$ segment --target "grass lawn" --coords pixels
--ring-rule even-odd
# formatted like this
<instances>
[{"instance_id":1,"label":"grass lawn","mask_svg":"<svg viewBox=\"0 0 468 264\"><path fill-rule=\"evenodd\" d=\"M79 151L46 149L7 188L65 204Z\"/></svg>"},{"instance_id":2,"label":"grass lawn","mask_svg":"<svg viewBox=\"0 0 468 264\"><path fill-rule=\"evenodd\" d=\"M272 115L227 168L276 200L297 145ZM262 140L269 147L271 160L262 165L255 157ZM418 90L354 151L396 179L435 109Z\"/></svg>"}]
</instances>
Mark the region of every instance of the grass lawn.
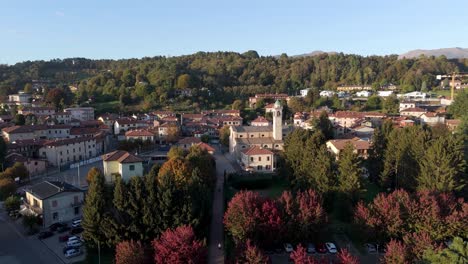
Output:
<instances>
[{"instance_id":1,"label":"grass lawn","mask_svg":"<svg viewBox=\"0 0 468 264\"><path fill-rule=\"evenodd\" d=\"M115 112L115 110L118 106L119 105L119 101L117 100L113 101L98 103L93 104L90 106L94 107L96 112L99 113L111 112Z\"/></svg>"},{"instance_id":2,"label":"grass lawn","mask_svg":"<svg viewBox=\"0 0 468 264\"><path fill-rule=\"evenodd\" d=\"M264 197L275 198L279 197L283 191L289 189L289 182L285 178L276 176L268 175L252 175L252 178L247 178L245 177L241 179L240 178L230 179L226 182L225 191L225 198L227 203L239 190L249 190L259 192L260 195Z\"/></svg>"},{"instance_id":3,"label":"grass lawn","mask_svg":"<svg viewBox=\"0 0 468 264\"><path fill-rule=\"evenodd\" d=\"M377 184L367 181L364 184L364 189L365 187L366 191L363 197L364 201L367 203L368 203L372 202L375 197L376 197L378 193L383 192L380 187Z\"/></svg>"}]
</instances>

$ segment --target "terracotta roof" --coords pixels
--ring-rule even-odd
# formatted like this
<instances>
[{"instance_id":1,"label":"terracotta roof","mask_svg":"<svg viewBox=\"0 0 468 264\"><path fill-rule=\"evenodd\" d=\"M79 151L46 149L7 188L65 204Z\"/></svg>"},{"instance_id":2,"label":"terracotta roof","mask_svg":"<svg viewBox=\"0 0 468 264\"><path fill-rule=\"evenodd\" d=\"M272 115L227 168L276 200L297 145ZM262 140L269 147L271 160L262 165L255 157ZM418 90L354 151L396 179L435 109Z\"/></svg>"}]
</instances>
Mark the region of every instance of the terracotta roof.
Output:
<instances>
[{"instance_id":1,"label":"terracotta roof","mask_svg":"<svg viewBox=\"0 0 468 264\"><path fill-rule=\"evenodd\" d=\"M39 130L43 130L47 129L47 126L43 125L32 125L26 126L13 126L2 129L5 133L13 134L18 133L30 133Z\"/></svg>"},{"instance_id":2,"label":"terracotta roof","mask_svg":"<svg viewBox=\"0 0 468 264\"><path fill-rule=\"evenodd\" d=\"M100 128L88 127L74 127L70 129L70 135L80 135L95 134L99 133L101 131Z\"/></svg>"},{"instance_id":3,"label":"terracotta roof","mask_svg":"<svg viewBox=\"0 0 468 264\"><path fill-rule=\"evenodd\" d=\"M242 154L243 153L246 155L269 155L273 154L273 152L267 149L256 146L252 146L251 148L242 150Z\"/></svg>"},{"instance_id":4,"label":"terracotta roof","mask_svg":"<svg viewBox=\"0 0 468 264\"><path fill-rule=\"evenodd\" d=\"M125 133L125 136L133 137L146 136L154 136L154 133L151 132L147 130L130 130Z\"/></svg>"},{"instance_id":5,"label":"terracotta roof","mask_svg":"<svg viewBox=\"0 0 468 264\"><path fill-rule=\"evenodd\" d=\"M178 144L194 144L201 143L201 139L196 137L188 137L184 138L178 141Z\"/></svg>"},{"instance_id":6,"label":"terracotta roof","mask_svg":"<svg viewBox=\"0 0 468 264\"><path fill-rule=\"evenodd\" d=\"M141 121L130 118L122 118L115 121L117 122L121 125L128 124L134 124L141 123Z\"/></svg>"},{"instance_id":7,"label":"terracotta roof","mask_svg":"<svg viewBox=\"0 0 468 264\"><path fill-rule=\"evenodd\" d=\"M461 122L461 120L457 119L447 119L445 120L446 124L451 125L456 125L458 126Z\"/></svg>"},{"instance_id":8,"label":"terracotta roof","mask_svg":"<svg viewBox=\"0 0 468 264\"><path fill-rule=\"evenodd\" d=\"M263 94L256 94L255 97L258 98L287 98L288 96L288 95L283 93L279 94L270 94L267 93Z\"/></svg>"},{"instance_id":9,"label":"terracotta roof","mask_svg":"<svg viewBox=\"0 0 468 264\"><path fill-rule=\"evenodd\" d=\"M267 105L266 104L265 108L274 108L274 103L272 103Z\"/></svg>"},{"instance_id":10,"label":"terracotta roof","mask_svg":"<svg viewBox=\"0 0 468 264\"><path fill-rule=\"evenodd\" d=\"M53 140L44 143L43 145L46 146L50 146L54 147L55 146L59 146L71 144L79 143L92 140L95 140L95 138L87 136L83 137L71 138L62 139L58 139L51 141Z\"/></svg>"},{"instance_id":11,"label":"terracotta roof","mask_svg":"<svg viewBox=\"0 0 468 264\"><path fill-rule=\"evenodd\" d=\"M412 107L414 108L408 108L401 111L399 112L427 112L427 111L421 108L417 107Z\"/></svg>"},{"instance_id":12,"label":"terracotta roof","mask_svg":"<svg viewBox=\"0 0 468 264\"><path fill-rule=\"evenodd\" d=\"M260 116L255 119L256 120L251 121L251 123L269 123L269 121L265 118L262 116Z\"/></svg>"},{"instance_id":13,"label":"terracotta roof","mask_svg":"<svg viewBox=\"0 0 468 264\"><path fill-rule=\"evenodd\" d=\"M334 145L337 149L342 150L343 150L348 143L351 143L354 147L355 149L360 150L366 149L370 149L370 143L367 141L356 140L358 139L356 138L352 138L354 139L342 139L330 140L329 142Z\"/></svg>"},{"instance_id":14,"label":"terracotta roof","mask_svg":"<svg viewBox=\"0 0 468 264\"><path fill-rule=\"evenodd\" d=\"M425 115L427 117L434 117L438 116L437 113L433 112L427 112L422 115Z\"/></svg>"},{"instance_id":15,"label":"terracotta roof","mask_svg":"<svg viewBox=\"0 0 468 264\"><path fill-rule=\"evenodd\" d=\"M338 111L333 114L330 114L330 117L341 118L364 118L365 116L365 114L361 112L349 111Z\"/></svg>"},{"instance_id":16,"label":"terracotta roof","mask_svg":"<svg viewBox=\"0 0 468 264\"><path fill-rule=\"evenodd\" d=\"M213 152L216 150L213 147L206 143L202 142L201 142L197 144L200 148L205 150L209 152Z\"/></svg>"},{"instance_id":17,"label":"terracotta roof","mask_svg":"<svg viewBox=\"0 0 468 264\"><path fill-rule=\"evenodd\" d=\"M126 151L118 150L106 154L102 156L103 160L103 161L108 162L113 161L117 161L120 163L132 163L143 162L143 159L140 158Z\"/></svg>"}]
</instances>

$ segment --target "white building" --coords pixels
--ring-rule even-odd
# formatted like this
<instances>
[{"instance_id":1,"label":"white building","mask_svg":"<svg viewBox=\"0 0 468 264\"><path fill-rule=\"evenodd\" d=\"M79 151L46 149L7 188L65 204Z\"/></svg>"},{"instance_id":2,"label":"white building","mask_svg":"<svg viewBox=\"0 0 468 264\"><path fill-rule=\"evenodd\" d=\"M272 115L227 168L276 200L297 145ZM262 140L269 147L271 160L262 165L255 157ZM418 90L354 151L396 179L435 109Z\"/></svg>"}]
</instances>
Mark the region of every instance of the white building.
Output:
<instances>
[{"instance_id":1,"label":"white building","mask_svg":"<svg viewBox=\"0 0 468 264\"><path fill-rule=\"evenodd\" d=\"M413 91L415 92L412 92L404 94L398 94L397 96L398 98L415 99L424 99L429 97L430 96L426 93L421 92L417 91Z\"/></svg>"},{"instance_id":2,"label":"white building","mask_svg":"<svg viewBox=\"0 0 468 264\"><path fill-rule=\"evenodd\" d=\"M371 91L358 91L357 93L356 91L356 96L361 97L368 97L373 94L372 93Z\"/></svg>"},{"instance_id":3,"label":"white building","mask_svg":"<svg viewBox=\"0 0 468 264\"><path fill-rule=\"evenodd\" d=\"M377 94L378 96L383 97L387 97L392 95L393 93L393 91L378 91Z\"/></svg>"},{"instance_id":4,"label":"white building","mask_svg":"<svg viewBox=\"0 0 468 264\"><path fill-rule=\"evenodd\" d=\"M311 89L312 88L308 88L304 89L301 89L300 92L301 97L306 97L308 93Z\"/></svg>"},{"instance_id":5,"label":"white building","mask_svg":"<svg viewBox=\"0 0 468 264\"><path fill-rule=\"evenodd\" d=\"M8 96L8 99L9 103L19 105L28 105L30 104L32 99L32 95L28 93L20 92L17 94L12 94Z\"/></svg>"},{"instance_id":6,"label":"white building","mask_svg":"<svg viewBox=\"0 0 468 264\"><path fill-rule=\"evenodd\" d=\"M76 119L81 121L85 121L94 120L94 108L92 107L74 107L72 108L68 108L64 109L65 112L70 113L71 117L71 118Z\"/></svg>"},{"instance_id":7,"label":"white building","mask_svg":"<svg viewBox=\"0 0 468 264\"><path fill-rule=\"evenodd\" d=\"M445 124L445 117L434 112L426 112L421 115L420 118L422 124L426 124L430 126L433 126L439 124Z\"/></svg>"},{"instance_id":8,"label":"white building","mask_svg":"<svg viewBox=\"0 0 468 264\"><path fill-rule=\"evenodd\" d=\"M97 143L97 139L93 137L79 137L75 138L62 139L46 142L39 150L40 157L46 159L51 165L56 166L63 166L69 164L74 163L96 157L100 154L101 148L99 148Z\"/></svg>"},{"instance_id":9,"label":"white building","mask_svg":"<svg viewBox=\"0 0 468 264\"><path fill-rule=\"evenodd\" d=\"M332 91L325 90L323 91L322 91L318 94L322 97L333 97L335 93L336 92Z\"/></svg>"},{"instance_id":10,"label":"white building","mask_svg":"<svg viewBox=\"0 0 468 264\"><path fill-rule=\"evenodd\" d=\"M131 177L136 176L140 177L144 176L143 171L143 159L140 158L125 151L118 150L106 154L102 156L103 159L104 175L107 183L114 183L117 177L121 177L124 181L128 182Z\"/></svg>"}]
</instances>

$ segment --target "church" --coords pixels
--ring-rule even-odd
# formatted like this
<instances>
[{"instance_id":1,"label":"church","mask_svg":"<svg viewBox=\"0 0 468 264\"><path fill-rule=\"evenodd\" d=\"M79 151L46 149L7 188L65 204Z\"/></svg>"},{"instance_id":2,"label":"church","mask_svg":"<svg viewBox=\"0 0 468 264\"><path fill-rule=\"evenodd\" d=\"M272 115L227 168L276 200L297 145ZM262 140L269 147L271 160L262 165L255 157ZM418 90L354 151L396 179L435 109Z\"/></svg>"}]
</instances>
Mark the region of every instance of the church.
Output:
<instances>
[{"instance_id":1,"label":"church","mask_svg":"<svg viewBox=\"0 0 468 264\"><path fill-rule=\"evenodd\" d=\"M283 108L280 102L276 101L273 107L273 126L231 126L230 131L229 150L230 152L244 169L249 171L270 172L275 170L275 164L274 153L277 151L283 150L285 136L291 131L289 127L283 127Z\"/></svg>"}]
</instances>

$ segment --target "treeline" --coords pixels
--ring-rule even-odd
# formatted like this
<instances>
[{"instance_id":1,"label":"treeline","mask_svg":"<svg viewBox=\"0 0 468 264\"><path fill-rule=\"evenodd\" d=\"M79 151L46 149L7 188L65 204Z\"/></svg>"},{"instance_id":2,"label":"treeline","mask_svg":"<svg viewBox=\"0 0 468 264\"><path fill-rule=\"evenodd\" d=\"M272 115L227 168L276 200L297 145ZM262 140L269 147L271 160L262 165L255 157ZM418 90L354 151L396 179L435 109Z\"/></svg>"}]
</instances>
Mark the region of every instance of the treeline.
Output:
<instances>
[{"instance_id":1,"label":"treeline","mask_svg":"<svg viewBox=\"0 0 468 264\"><path fill-rule=\"evenodd\" d=\"M283 55L276 57L260 57L254 50L242 54L231 52L198 53L180 57L161 57L121 60L93 60L78 58L61 60L24 62L9 66L0 66L0 90L5 94L22 88L33 79L47 79L59 84L77 84L79 89L77 102L82 102L89 98L99 98L104 95L109 99L121 99L127 103L144 101L149 107L156 107L167 104L167 99L175 95L175 89L191 88L193 94L190 101L206 105L221 103L227 104L238 98L245 98L256 93L271 92L283 92L295 95L300 88L313 87L333 89L342 84L360 84L371 85L376 88L389 83L400 85L405 91L424 89L438 86L438 82L435 78L436 74L458 71L468 71L468 59L450 60L444 57L424 57L398 60L397 55L364 57L359 55L325 54L308 57L290 57ZM212 99L205 99L210 95ZM223 101L219 102L220 97Z\"/></svg>"},{"instance_id":2,"label":"treeline","mask_svg":"<svg viewBox=\"0 0 468 264\"><path fill-rule=\"evenodd\" d=\"M153 239L157 238L166 230L188 225L201 237L206 237L210 212L211 196L215 180L214 175L214 161L211 155L198 147L192 147L188 152L178 149L170 151L169 160L160 167L155 165L148 174L143 177L132 177L128 182L124 182L118 176L114 185L106 185L102 173L96 168L91 169L88 175L89 187L83 210L83 223L84 231L83 236L89 246L96 247L98 243L112 248L120 242L133 240L139 241L147 247Z\"/></svg>"}]
</instances>

